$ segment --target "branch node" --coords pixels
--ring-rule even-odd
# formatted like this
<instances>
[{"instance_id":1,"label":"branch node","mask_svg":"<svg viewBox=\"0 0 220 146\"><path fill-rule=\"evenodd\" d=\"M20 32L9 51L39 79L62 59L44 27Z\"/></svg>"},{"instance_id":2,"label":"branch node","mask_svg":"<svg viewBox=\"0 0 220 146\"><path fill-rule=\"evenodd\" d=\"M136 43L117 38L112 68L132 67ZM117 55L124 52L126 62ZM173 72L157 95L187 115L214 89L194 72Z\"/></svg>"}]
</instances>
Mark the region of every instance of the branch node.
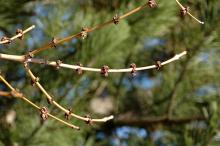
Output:
<instances>
[{"instance_id":1,"label":"branch node","mask_svg":"<svg viewBox=\"0 0 220 146\"><path fill-rule=\"evenodd\" d=\"M159 70L160 70L162 66L161 61L156 61L156 69Z\"/></svg>"},{"instance_id":2,"label":"branch node","mask_svg":"<svg viewBox=\"0 0 220 146\"><path fill-rule=\"evenodd\" d=\"M29 53L25 56L27 60L28 59L35 57L33 56L35 55L31 52L27 52Z\"/></svg>"},{"instance_id":3,"label":"branch node","mask_svg":"<svg viewBox=\"0 0 220 146\"><path fill-rule=\"evenodd\" d=\"M58 39L54 37L53 37L51 41L51 46L55 48L56 48L57 42L58 44Z\"/></svg>"},{"instance_id":4,"label":"branch node","mask_svg":"<svg viewBox=\"0 0 220 146\"><path fill-rule=\"evenodd\" d=\"M137 64L134 63L130 64L130 68L132 68L131 73L132 76L135 76L136 74L136 65Z\"/></svg>"},{"instance_id":5,"label":"branch node","mask_svg":"<svg viewBox=\"0 0 220 146\"><path fill-rule=\"evenodd\" d=\"M1 38L2 43L4 41L8 41L3 44L9 44L13 41L11 39L5 36Z\"/></svg>"},{"instance_id":6,"label":"branch node","mask_svg":"<svg viewBox=\"0 0 220 146\"><path fill-rule=\"evenodd\" d=\"M72 110L70 109L68 109L68 113L67 111L64 115L67 120L69 120L71 116Z\"/></svg>"},{"instance_id":7,"label":"branch node","mask_svg":"<svg viewBox=\"0 0 220 146\"><path fill-rule=\"evenodd\" d=\"M56 63L56 68L57 70L60 69L60 64L61 66L62 62L61 60L57 60Z\"/></svg>"},{"instance_id":8,"label":"branch node","mask_svg":"<svg viewBox=\"0 0 220 146\"><path fill-rule=\"evenodd\" d=\"M39 77L37 77L33 80L31 80L31 85L34 86L35 86L36 83L39 82L40 78L39 80Z\"/></svg>"},{"instance_id":9,"label":"branch node","mask_svg":"<svg viewBox=\"0 0 220 146\"><path fill-rule=\"evenodd\" d=\"M17 29L16 31L16 35L20 35L19 34L22 36L18 37L20 40L23 40L24 36L23 30L21 29Z\"/></svg>"},{"instance_id":10,"label":"branch node","mask_svg":"<svg viewBox=\"0 0 220 146\"><path fill-rule=\"evenodd\" d=\"M29 68L29 64L26 58L24 62L24 66L27 70Z\"/></svg>"},{"instance_id":11,"label":"branch node","mask_svg":"<svg viewBox=\"0 0 220 146\"><path fill-rule=\"evenodd\" d=\"M46 107L42 107L40 110L40 116L42 121L44 121L48 119L48 109Z\"/></svg>"},{"instance_id":12,"label":"branch node","mask_svg":"<svg viewBox=\"0 0 220 146\"><path fill-rule=\"evenodd\" d=\"M29 59L30 59L34 57L34 54L31 52L27 52L29 53L24 56L24 62L23 60L24 66L25 68L29 68L29 63L28 65Z\"/></svg>"},{"instance_id":13,"label":"branch node","mask_svg":"<svg viewBox=\"0 0 220 146\"><path fill-rule=\"evenodd\" d=\"M157 7L157 4L155 0L149 0L147 3L147 4L150 8L154 8Z\"/></svg>"},{"instance_id":14,"label":"branch node","mask_svg":"<svg viewBox=\"0 0 220 146\"><path fill-rule=\"evenodd\" d=\"M186 7L181 8L180 12L181 14L181 16L185 16L189 11L189 6L184 6Z\"/></svg>"},{"instance_id":15,"label":"branch node","mask_svg":"<svg viewBox=\"0 0 220 146\"><path fill-rule=\"evenodd\" d=\"M81 63L77 63L77 66L79 66L76 70L76 72L80 75L83 73L82 68L81 70L82 64Z\"/></svg>"},{"instance_id":16,"label":"branch node","mask_svg":"<svg viewBox=\"0 0 220 146\"><path fill-rule=\"evenodd\" d=\"M120 17L117 15L119 14L115 14L115 15L112 20L115 25L117 25L119 22Z\"/></svg>"},{"instance_id":17,"label":"branch node","mask_svg":"<svg viewBox=\"0 0 220 146\"><path fill-rule=\"evenodd\" d=\"M47 98L47 100L48 104L52 104L54 100L53 98Z\"/></svg>"},{"instance_id":18,"label":"branch node","mask_svg":"<svg viewBox=\"0 0 220 146\"><path fill-rule=\"evenodd\" d=\"M109 67L106 65L104 65L101 69L101 75L105 76L103 77L108 77L108 75Z\"/></svg>"},{"instance_id":19,"label":"branch node","mask_svg":"<svg viewBox=\"0 0 220 146\"><path fill-rule=\"evenodd\" d=\"M86 115L85 118L87 118L86 122L85 120L86 124L91 125L92 123L92 119L90 115Z\"/></svg>"},{"instance_id":20,"label":"branch node","mask_svg":"<svg viewBox=\"0 0 220 146\"><path fill-rule=\"evenodd\" d=\"M83 39L83 40L87 38L88 34L89 33L87 33L89 29L87 27L83 27L80 34L82 39Z\"/></svg>"},{"instance_id":21,"label":"branch node","mask_svg":"<svg viewBox=\"0 0 220 146\"><path fill-rule=\"evenodd\" d=\"M20 90L16 89L14 90L13 90L10 92L11 96L18 98L22 98L23 96L24 95L20 92L18 91Z\"/></svg>"}]
</instances>

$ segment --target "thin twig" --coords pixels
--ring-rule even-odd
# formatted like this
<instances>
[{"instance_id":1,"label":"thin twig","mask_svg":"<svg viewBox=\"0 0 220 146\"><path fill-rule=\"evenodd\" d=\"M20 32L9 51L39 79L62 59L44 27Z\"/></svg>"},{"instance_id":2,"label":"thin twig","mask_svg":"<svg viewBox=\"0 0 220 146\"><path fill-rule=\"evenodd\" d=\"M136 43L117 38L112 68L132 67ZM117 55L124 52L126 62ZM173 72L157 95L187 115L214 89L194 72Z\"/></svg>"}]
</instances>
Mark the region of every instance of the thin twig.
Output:
<instances>
[{"instance_id":1,"label":"thin twig","mask_svg":"<svg viewBox=\"0 0 220 146\"><path fill-rule=\"evenodd\" d=\"M115 126L119 126L123 125L123 126L127 125L127 126L144 127L149 127L153 125L160 124L169 125L169 126L173 124L184 124L189 123L195 121L206 121L209 119L201 115L196 115L188 117L182 117L170 118L166 116L154 117L145 117L141 118L135 117L137 116L132 114L130 115L122 115L118 117L116 117L113 123Z\"/></svg>"},{"instance_id":2,"label":"thin twig","mask_svg":"<svg viewBox=\"0 0 220 146\"><path fill-rule=\"evenodd\" d=\"M89 33L102 28L111 24L114 24L114 20L112 20L114 19L110 20L101 24L99 24L91 28L86 28L88 29L84 30L84 33ZM145 8L146 6L147 8L147 3L145 3L145 4L134 9L128 12L123 15L118 17L118 21L123 19ZM57 39L55 45L61 44L70 40L74 38L77 38L81 36L82 32L82 31L78 33L64 38L62 39ZM54 42L50 42L46 44L40 48L37 49L30 52L30 53L34 55L42 51L52 48L54 46Z\"/></svg>"},{"instance_id":3,"label":"thin twig","mask_svg":"<svg viewBox=\"0 0 220 146\"><path fill-rule=\"evenodd\" d=\"M71 112L67 109L60 105L60 104L53 100L52 96L47 92L39 82L38 80L37 82L35 82L35 84L45 95L48 101L53 104L58 108L66 113L70 114L69 115L74 117L80 120L82 120L88 122L106 122L113 119L115 117L112 115L108 117L106 117L99 119L93 119L89 117L83 117L78 115ZM36 80L36 78L37 78L27 66L26 69L26 70L30 77L31 77L32 81L37 81Z\"/></svg>"},{"instance_id":4,"label":"thin twig","mask_svg":"<svg viewBox=\"0 0 220 146\"><path fill-rule=\"evenodd\" d=\"M82 31L80 32L78 33L64 38L62 39L57 39L55 44L53 43L55 42L50 42L46 44L40 48L39 48L35 50L31 51L31 54L36 55L34 54L40 53L40 52L51 48L55 46L53 45L56 45L61 44L70 40L74 38L76 38L81 37L82 33ZM100 29L111 24L114 24L114 20L112 19L104 23L100 24L97 25L91 28L88 28L85 30L83 32L87 34L88 33L92 32L98 29ZM121 16L119 16L117 21L121 20L133 14L138 12L143 9L147 7L148 4L146 2L145 4L134 9L126 13ZM187 10L187 14L198 22L202 24L204 24L205 23L199 20L195 17L188 11ZM176 1L176 2L180 7L183 10L186 8L177 0Z\"/></svg>"},{"instance_id":5,"label":"thin twig","mask_svg":"<svg viewBox=\"0 0 220 146\"><path fill-rule=\"evenodd\" d=\"M9 94L14 97L17 98L18 98L23 100L35 108L39 110L41 109L40 107L31 101L26 97L19 91L18 91L10 85L10 82L9 84L1 74L0 77L0 78L9 89L10 87L11 92L14 92L14 94L10 94L12 93ZM49 113L47 113L48 116L60 122L61 123L66 125L72 128L79 130L79 127L64 121ZM12 95L17 95L15 96Z\"/></svg>"},{"instance_id":6,"label":"thin twig","mask_svg":"<svg viewBox=\"0 0 220 146\"><path fill-rule=\"evenodd\" d=\"M10 92L0 91L0 96L9 97L11 97L11 93Z\"/></svg>"},{"instance_id":7,"label":"thin twig","mask_svg":"<svg viewBox=\"0 0 220 146\"><path fill-rule=\"evenodd\" d=\"M194 16L188 11L186 11L188 15L198 22L198 23L203 24L205 23L202 21L201 21ZM182 10L185 10L185 7L177 0L176 1L176 2L180 7Z\"/></svg>"},{"instance_id":8,"label":"thin twig","mask_svg":"<svg viewBox=\"0 0 220 146\"><path fill-rule=\"evenodd\" d=\"M10 60L20 62L24 62L31 63L44 64L47 65L56 67L57 66L57 62L55 61L46 61L46 64L45 64L45 60L43 59L30 58L26 60L24 56L15 55L1 54L0 52L0 59ZM72 65L63 63L60 63L59 66L61 68L74 69L72 70L81 69L83 71L100 72L100 68L96 68L84 67L76 65ZM166 61L162 62L161 61L161 66L163 66L170 63L180 59L182 57L187 54L187 51L185 51L181 52L183 53L177 54L173 57ZM131 72L132 70L132 68L126 68L124 69L109 69L108 72L113 73ZM134 70L139 71L153 69L158 68L158 66L156 65L148 65L150 66L138 67Z\"/></svg>"},{"instance_id":9,"label":"thin twig","mask_svg":"<svg viewBox=\"0 0 220 146\"><path fill-rule=\"evenodd\" d=\"M21 37L23 37L21 36L35 28L35 25L33 25L31 26L25 30L21 33L19 33L12 37L2 41L0 39L0 44L5 44L9 43L15 39Z\"/></svg>"}]
</instances>

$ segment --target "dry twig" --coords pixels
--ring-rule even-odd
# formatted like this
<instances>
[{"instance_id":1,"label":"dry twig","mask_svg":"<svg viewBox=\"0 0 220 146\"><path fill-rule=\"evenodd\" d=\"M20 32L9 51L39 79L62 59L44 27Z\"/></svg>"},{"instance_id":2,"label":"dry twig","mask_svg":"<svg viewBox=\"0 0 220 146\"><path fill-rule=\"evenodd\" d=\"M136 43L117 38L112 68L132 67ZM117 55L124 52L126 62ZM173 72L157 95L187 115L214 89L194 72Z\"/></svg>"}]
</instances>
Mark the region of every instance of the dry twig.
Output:
<instances>
[{"instance_id":1,"label":"dry twig","mask_svg":"<svg viewBox=\"0 0 220 146\"><path fill-rule=\"evenodd\" d=\"M201 24L205 24L203 23L205 22L201 21L194 16L189 12L189 7L185 7L177 0L176 1L176 3L180 6L181 10L181 14L184 15L188 14L188 15L194 19L196 21Z\"/></svg>"},{"instance_id":2,"label":"dry twig","mask_svg":"<svg viewBox=\"0 0 220 146\"><path fill-rule=\"evenodd\" d=\"M6 86L12 91L6 95L8 96L8 94L12 96L13 97L18 98L23 100L35 108L41 111L42 108L37 105L36 104L32 102L19 91L14 88L10 85L10 82L9 84L1 74L0 77L1 81L3 81ZM53 115L48 112L47 113L43 113L45 114L49 117L50 117L56 120L61 123L66 125L67 126L71 127L71 128L79 130L80 129L79 127L64 121L61 119Z\"/></svg>"},{"instance_id":3,"label":"dry twig","mask_svg":"<svg viewBox=\"0 0 220 146\"><path fill-rule=\"evenodd\" d=\"M120 21L121 20L126 18L131 15L140 11L148 6L151 8L153 8L157 6L156 2L153 0L149 0L148 2L143 5L136 8L120 16L117 15L117 14L110 20L101 24L99 24L91 28L83 28L82 31L76 34L74 34L70 36L68 36L62 39L56 39L56 43L54 43L53 38L52 42L50 42L46 44L40 48L39 48L35 50L31 51L31 54L36 55L34 54L40 53L40 52L51 48L55 46L54 45L62 44L63 43L69 41L74 38L76 38L83 37L81 38L85 39L87 35L87 33L89 33L102 28L111 24L118 24ZM185 7L177 0L176 1L176 3L180 6L181 10L181 13L182 11L184 15L187 14L198 22L202 24L204 24L205 23L199 20L189 12L189 10Z\"/></svg>"},{"instance_id":4,"label":"dry twig","mask_svg":"<svg viewBox=\"0 0 220 146\"><path fill-rule=\"evenodd\" d=\"M15 61L19 62L34 63L39 64L43 64L47 65L57 67L57 61L46 61L46 64L44 59L40 59L32 58L25 59L25 56L14 55L2 54L0 52L0 59ZM101 72L101 69L97 68L83 67L79 65L73 65L62 63L60 61L59 66L60 68L64 68L76 70L79 69L82 71L100 72ZM183 51L182 53L178 54L171 58L166 61L160 63L162 64L159 65L163 66L170 63L180 59L182 57L187 54L187 51ZM128 72L132 72L133 68L126 68L124 69L108 69L108 73L117 73ZM139 71L153 69L158 68L158 64L154 64L156 65L152 65L141 67L137 67L136 66L135 71Z\"/></svg>"},{"instance_id":5,"label":"dry twig","mask_svg":"<svg viewBox=\"0 0 220 146\"><path fill-rule=\"evenodd\" d=\"M33 25L31 26L25 30L23 32L21 29L17 29L16 34L16 35L10 38L6 37L2 37L1 41L0 39L0 44L7 44L14 40L14 39L18 38L23 39L23 35L28 32L35 28L35 25Z\"/></svg>"},{"instance_id":6,"label":"dry twig","mask_svg":"<svg viewBox=\"0 0 220 146\"><path fill-rule=\"evenodd\" d=\"M99 119L94 119L89 116L83 117L73 113L71 110L65 108L55 101L52 97L44 88L39 82L39 78L34 75L30 69L28 65L30 63L43 64L56 67L57 69L62 68L72 69L77 71L80 75L83 71L100 72L103 76L108 76L108 73L118 73L129 72L135 75L136 71L139 71L153 69L159 69L163 66L170 63L180 59L180 58L188 53L184 50L182 53L178 54L164 62L157 61L155 65L151 65L142 67L138 67L133 62L129 68L119 69L111 69L106 65L101 68L84 67L80 64L76 65L72 65L63 63L59 60L55 61L49 61L42 59L33 58L35 54L39 53L50 48L55 47L59 44L69 41L74 38L81 38L85 39L89 33L102 28L111 24L119 24L120 20L124 19L129 16L140 11L148 6L151 8L157 7L157 3L153 0L149 0L148 2L143 5L136 8L120 16L116 14L112 19L104 23L95 26L90 28L83 28L79 33L66 37L62 39L53 38L51 42L46 44L40 48L32 51L25 55L16 55L4 54L0 53L0 59L15 61L25 64L26 71L31 78L32 84L39 88L47 98L48 102L52 104L56 107L65 112L65 116L67 117L71 116L83 121L87 123L98 122L105 122L114 118L113 116L106 117ZM8 97L12 96L23 100L31 105L37 109L40 110L42 119L46 120L49 116L50 117L72 128L78 129L80 128L72 124L66 122L54 116L49 113L46 107L42 107L42 108L38 106L32 102L27 98L19 91L15 89L0 75L0 78L11 91L10 93L2 91L0 91L0 96L4 96ZM33 29L35 26L33 25L25 30L17 29L16 35L10 38L4 37L1 39L0 44L7 44L16 38L23 39L23 35ZM186 15L187 14L198 22L203 24L205 23L199 20L190 13L188 7L184 7L178 0L175 2L180 6L182 15Z\"/></svg>"}]
</instances>

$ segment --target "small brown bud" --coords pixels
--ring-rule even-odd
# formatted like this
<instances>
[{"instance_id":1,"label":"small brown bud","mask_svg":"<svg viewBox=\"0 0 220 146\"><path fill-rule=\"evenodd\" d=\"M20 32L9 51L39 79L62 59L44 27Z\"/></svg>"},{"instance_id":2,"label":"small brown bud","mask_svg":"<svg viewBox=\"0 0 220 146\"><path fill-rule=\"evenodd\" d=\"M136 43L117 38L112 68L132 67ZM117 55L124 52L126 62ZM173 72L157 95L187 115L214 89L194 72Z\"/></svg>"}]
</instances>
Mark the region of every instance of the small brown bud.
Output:
<instances>
[{"instance_id":1,"label":"small brown bud","mask_svg":"<svg viewBox=\"0 0 220 146\"><path fill-rule=\"evenodd\" d=\"M131 74L133 75L131 76L135 76L136 74L136 65L137 64L133 63L131 65L130 63L130 68L132 68Z\"/></svg>"},{"instance_id":2,"label":"small brown bud","mask_svg":"<svg viewBox=\"0 0 220 146\"><path fill-rule=\"evenodd\" d=\"M66 114L64 115L67 120L69 120L71 115L72 111L71 109L68 109L68 112L64 113Z\"/></svg>"},{"instance_id":3,"label":"small brown bud","mask_svg":"<svg viewBox=\"0 0 220 146\"><path fill-rule=\"evenodd\" d=\"M80 75L83 73L82 68L81 70L82 64L81 63L77 63L78 67L79 66L76 70L76 72Z\"/></svg>"},{"instance_id":4,"label":"small brown bud","mask_svg":"<svg viewBox=\"0 0 220 146\"><path fill-rule=\"evenodd\" d=\"M180 10L180 12L181 16L185 16L189 11L189 7L187 6L183 8Z\"/></svg>"},{"instance_id":5,"label":"small brown bud","mask_svg":"<svg viewBox=\"0 0 220 146\"><path fill-rule=\"evenodd\" d=\"M119 22L120 17L119 17L117 13L113 18L113 20L112 18L113 23L117 25Z\"/></svg>"},{"instance_id":6,"label":"small brown bud","mask_svg":"<svg viewBox=\"0 0 220 146\"><path fill-rule=\"evenodd\" d=\"M85 37L86 39L88 35L88 33L87 33L89 29L85 27L83 27L81 31L81 37L84 41Z\"/></svg>"},{"instance_id":7,"label":"small brown bud","mask_svg":"<svg viewBox=\"0 0 220 146\"><path fill-rule=\"evenodd\" d=\"M89 119L86 121L85 120L86 124L91 125L92 123L92 119L90 115L86 115L85 118Z\"/></svg>"},{"instance_id":8,"label":"small brown bud","mask_svg":"<svg viewBox=\"0 0 220 146\"><path fill-rule=\"evenodd\" d=\"M148 3L147 3L150 8L154 8L157 7L157 4L155 0L149 0Z\"/></svg>"},{"instance_id":9,"label":"small brown bud","mask_svg":"<svg viewBox=\"0 0 220 146\"><path fill-rule=\"evenodd\" d=\"M17 35L20 34L22 35L19 37L17 37L21 40L23 40L24 36L23 31L22 29L17 29L16 32Z\"/></svg>"},{"instance_id":10,"label":"small brown bud","mask_svg":"<svg viewBox=\"0 0 220 146\"><path fill-rule=\"evenodd\" d=\"M101 75L105 76L103 77L108 77L108 75L109 67L105 65L101 68Z\"/></svg>"},{"instance_id":11,"label":"small brown bud","mask_svg":"<svg viewBox=\"0 0 220 146\"><path fill-rule=\"evenodd\" d=\"M5 36L1 38L1 41L7 41L7 42L3 44L10 44L11 43L11 39Z\"/></svg>"},{"instance_id":12,"label":"small brown bud","mask_svg":"<svg viewBox=\"0 0 220 146\"><path fill-rule=\"evenodd\" d=\"M156 61L156 69L159 70L160 70L160 69L162 66L161 61Z\"/></svg>"},{"instance_id":13,"label":"small brown bud","mask_svg":"<svg viewBox=\"0 0 220 146\"><path fill-rule=\"evenodd\" d=\"M35 86L36 83L39 82L40 78L39 80L39 77L37 77L33 80L31 80L31 85L34 86Z\"/></svg>"},{"instance_id":14,"label":"small brown bud","mask_svg":"<svg viewBox=\"0 0 220 146\"><path fill-rule=\"evenodd\" d=\"M34 54L32 52L28 52L27 56L26 54L25 57L26 60L34 57Z\"/></svg>"},{"instance_id":15,"label":"small brown bud","mask_svg":"<svg viewBox=\"0 0 220 146\"><path fill-rule=\"evenodd\" d=\"M34 56L35 55L31 52L28 53L28 54L30 58L33 58Z\"/></svg>"},{"instance_id":16,"label":"small brown bud","mask_svg":"<svg viewBox=\"0 0 220 146\"><path fill-rule=\"evenodd\" d=\"M46 107L42 107L40 110L40 116L43 122L44 121L48 119L48 109Z\"/></svg>"},{"instance_id":17,"label":"small brown bud","mask_svg":"<svg viewBox=\"0 0 220 146\"><path fill-rule=\"evenodd\" d=\"M58 43L58 39L54 37L53 37L51 41L51 43L52 47L56 48L56 44Z\"/></svg>"}]
</instances>

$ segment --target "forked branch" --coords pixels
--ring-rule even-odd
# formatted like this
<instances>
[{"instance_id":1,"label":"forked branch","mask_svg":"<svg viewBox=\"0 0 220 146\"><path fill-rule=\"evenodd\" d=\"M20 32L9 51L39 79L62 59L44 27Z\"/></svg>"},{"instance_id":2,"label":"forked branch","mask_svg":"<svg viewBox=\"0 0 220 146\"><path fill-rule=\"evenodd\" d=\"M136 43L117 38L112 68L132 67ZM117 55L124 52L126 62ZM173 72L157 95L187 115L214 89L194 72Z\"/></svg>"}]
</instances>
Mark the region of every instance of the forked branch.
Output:
<instances>
[{"instance_id":1,"label":"forked branch","mask_svg":"<svg viewBox=\"0 0 220 146\"><path fill-rule=\"evenodd\" d=\"M61 39L53 38L52 41L46 44L42 47L32 51L25 55L16 55L4 54L0 53L0 60L8 60L20 62L25 64L25 68L27 73L30 77L34 85L41 90L46 97L49 103L53 104L53 105L61 110L65 113L65 117L67 118L71 116L77 119L84 121L89 124L93 122L106 122L114 118L113 116L106 117L99 119L94 119L88 116L85 117L77 115L70 110L65 108L55 101L52 96L48 93L40 83L39 78L34 75L30 69L29 66L30 63L43 64L50 66L53 66L57 68L65 68L75 70L79 72L77 73L82 73L82 71L100 72L103 76L108 76L108 73L116 73L129 72L133 75L138 71L153 69L159 69L163 66L170 63L180 59L182 57L187 54L187 51L183 51L182 53L178 54L171 58L163 62L157 60L156 64L142 67L136 67L136 64L132 63L129 68L116 69L112 69L105 65L101 68L84 67L81 65L76 65L66 64L59 60L55 61L49 61L44 59L40 59L34 58L34 55L40 52L56 46L57 45L69 41L74 38L80 38L85 39L88 34L89 33L102 28L111 24L117 24L123 19L133 14L138 12L148 6L151 8L157 7L155 0L150 0L143 5L136 8L120 16L116 15L110 20L104 23L95 26L90 28L82 28L81 32ZM10 93L5 92L0 90L0 96L4 96L9 97L13 96L23 100L31 105L40 111L43 119L47 119L48 116L72 128L78 129L80 128L72 124L66 122L48 113L46 108L42 108L38 106L32 102L27 98L19 91L15 89L0 75L0 78L11 91ZM23 39L24 34L36 27L33 25L25 30L17 29L16 35L10 38L4 37L0 40L0 44L9 44L13 40L17 38ZM175 2L180 6L182 15L188 14L190 16L198 22L202 24L205 23L199 20L190 13L188 7L184 7L178 0Z\"/></svg>"},{"instance_id":2,"label":"forked branch","mask_svg":"<svg viewBox=\"0 0 220 146\"><path fill-rule=\"evenodd\" d=\"M114 117L113 115L99 119L94 119L90 117L83 117L76 114L75 114L69 110L65 108L55 101L52 97L44 88L39 82L39 78L35 76L27 65L25 65L26 70L29 75L30 76L32 81L43 93L46 97L49 103L52 104L61 110L65 112L66 115L74 117L80 120L84 121L88 123L101 122L106 122L113 119Z\"/></svg>"},{"instance_id":3,"label":"forked branch","mask_svg":"<svg viewBox=\"0 0 220 146\"><path fill-rule=\"evenodd\" d=\"M43 109L44 111L44 113L41 113L41 117L45 119L46 121L47 117L50 117L61 123L66 125L67 126L71 127L71 128L79 130L80 129L79 127L69 123L53 115L48 112L47 112L45 107L42 107L42 108L37 105L31 101L20 92L10 85L10 83L6 81L4 77L1 75L0 74L0 78L3 83L12 91L10 92L5 92L1 91L0 93L5 93L0 96L4 96L4 95L8 97L9 96L24 100L26 102L35 108L42 112Z\"/></svg>"}]
</instances>

